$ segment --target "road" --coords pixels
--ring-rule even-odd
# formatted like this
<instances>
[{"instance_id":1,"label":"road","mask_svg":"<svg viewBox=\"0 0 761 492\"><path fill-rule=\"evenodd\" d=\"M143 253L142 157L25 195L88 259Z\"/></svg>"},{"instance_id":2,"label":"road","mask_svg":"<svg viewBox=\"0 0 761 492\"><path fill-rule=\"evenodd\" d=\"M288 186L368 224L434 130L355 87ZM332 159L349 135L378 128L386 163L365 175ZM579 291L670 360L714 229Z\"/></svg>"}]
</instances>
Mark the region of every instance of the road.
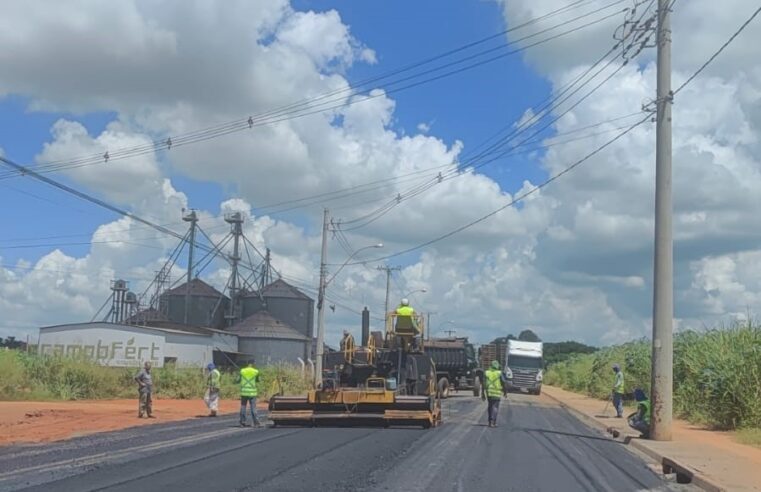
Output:
<instances>
[{"instance_id":1,"label":"road","mask_svg":"<svg viewBox=\"0 0 761 492\"><path fill-rule=\"evenodd\" d=\"M0 447L0 490L57 491L222 491L483 491L596 491L695 490L691 487L662 481L643 459L629 452L628 448L593 431L547 397L511 394L507 405L503 404L498 429L485 426L485 405L473 397L457 396L444 402L444 425L431 431L413 428L238 428L234 416L169 423L83 437L51 445Z\"/></svg>"}]
</instances>

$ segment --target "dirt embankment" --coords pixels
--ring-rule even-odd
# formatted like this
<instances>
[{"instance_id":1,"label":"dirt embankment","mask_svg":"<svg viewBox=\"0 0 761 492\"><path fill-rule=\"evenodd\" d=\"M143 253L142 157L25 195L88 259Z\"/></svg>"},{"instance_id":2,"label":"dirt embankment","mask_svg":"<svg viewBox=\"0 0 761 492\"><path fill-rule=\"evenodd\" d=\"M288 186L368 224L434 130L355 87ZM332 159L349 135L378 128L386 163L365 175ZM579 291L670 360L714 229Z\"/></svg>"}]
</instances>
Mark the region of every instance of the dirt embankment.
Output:
<instances>
[{"instance_id":1,"label":"dirt embankment","mask_svg":"<svg viewBox=\"0 0 761 492\"><path fill-rule=\"evenodd\" d=\"M16 443L34 443L55 441L83 435L163 422L206 417L208 412L203 400L154 400L153 406L155 419L137 419L137 400L123 399L125 400L96 400L49 402L32 402L26 401L0 402L0 446ZM240 404L238 400L221 400L219 408L221 414L238 413ZM266 403L260 401L259 408L266 408Z\"/></svg>"}]
</instances>

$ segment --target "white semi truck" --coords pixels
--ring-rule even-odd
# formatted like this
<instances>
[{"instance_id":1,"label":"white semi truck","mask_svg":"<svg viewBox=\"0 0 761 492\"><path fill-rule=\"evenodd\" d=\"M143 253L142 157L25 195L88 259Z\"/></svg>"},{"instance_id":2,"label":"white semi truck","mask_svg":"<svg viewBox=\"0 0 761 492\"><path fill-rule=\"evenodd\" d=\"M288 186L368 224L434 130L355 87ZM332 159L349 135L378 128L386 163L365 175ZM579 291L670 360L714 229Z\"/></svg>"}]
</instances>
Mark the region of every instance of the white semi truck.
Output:
<instances>
[{"instance_id":1,"label":"white semi truck","mask_svg":"<svg viewBox=\"0 0 761 492\"><path fill-rule=\"evenodd\" d=\"M508 391L526 390L531 394L540 395L543 377L543 342L530 342L511 339L507 341L506 354L505 375L507 379Z\"/></svg>"}]
</instances>

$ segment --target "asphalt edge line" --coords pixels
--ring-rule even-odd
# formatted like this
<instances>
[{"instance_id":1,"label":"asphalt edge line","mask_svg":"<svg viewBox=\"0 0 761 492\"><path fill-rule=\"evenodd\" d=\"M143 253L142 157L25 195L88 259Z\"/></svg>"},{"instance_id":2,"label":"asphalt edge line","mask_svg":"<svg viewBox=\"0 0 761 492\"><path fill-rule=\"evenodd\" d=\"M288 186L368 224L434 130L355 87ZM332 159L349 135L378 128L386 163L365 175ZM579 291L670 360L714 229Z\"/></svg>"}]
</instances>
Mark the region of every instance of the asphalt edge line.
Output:
<instances>
[{"instance_id":1,"label":"asphalt edge line","mask_svg":"<svg viewBox=\"0 0 761 492\"><path fill-rule=\"evenodd\" d=\"M662 466L668 464L673 468L679 468L681 472L686 472L690 478L690 483L708 492L725 492L728 490L690 466L684 464L648 446L637 439L626 438L622 441L618 441L625 445L630 446L655 460ZM542 393L556 402L567 411L586 424L601 431L605 434L611 433L608 426L596 419L574 408L557 397L546 391Z\"/></svg>"}]
</instances>

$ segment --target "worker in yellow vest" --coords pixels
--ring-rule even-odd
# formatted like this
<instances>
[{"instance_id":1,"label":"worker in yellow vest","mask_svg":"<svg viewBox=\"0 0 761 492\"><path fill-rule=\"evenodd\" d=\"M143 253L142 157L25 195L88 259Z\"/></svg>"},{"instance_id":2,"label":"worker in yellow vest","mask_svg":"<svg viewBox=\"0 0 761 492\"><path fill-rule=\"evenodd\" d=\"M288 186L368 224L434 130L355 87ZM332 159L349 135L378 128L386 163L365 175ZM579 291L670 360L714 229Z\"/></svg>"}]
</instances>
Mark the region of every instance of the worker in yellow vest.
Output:
<instances>
[{"instance_id":1,"label":"worker in yellow vest","mask_svg":"<svg viewBox=\"0 0 761 492\"><path fill-rule=\"evenodd\" d=\"M409 300L406 298L402 298L400 304L395 311L397 318L397 324L407 325L411 325L417 333L419 331L415 317L415 310L409 304Z\"/></svg>"},{"instance_id":2,"label":"worker in yellow vest","mask_svg":"<svg viewBox=\"0 0 761 492\"><path fill-rule=\"evenodd\" d=\"M507 380L502 371L498 361L494 360L491 364L491 367L485 371L481 388L482 389L481 396L482 400L488 400L488 407L487 411L488 417L488 427L497 427L497 419L500 402L507 384Z\"/></svg>"},{"instance_id":3,"label":"worker in yellow vest","mask_svg":"<svg viewBox=\"0 0 761 492\"><path fill-rule=\"evenodd\" d=\"M253 367L254 360L250 360L245 367L240 370L240 396L241 400L240 415L240 426L247 427L247 423L246 410L248 405L250 405L253 426L258 427L262 427L257 417L256 410L256 401L258 393L259 370Z\"/></svg>"}]
</instances>

